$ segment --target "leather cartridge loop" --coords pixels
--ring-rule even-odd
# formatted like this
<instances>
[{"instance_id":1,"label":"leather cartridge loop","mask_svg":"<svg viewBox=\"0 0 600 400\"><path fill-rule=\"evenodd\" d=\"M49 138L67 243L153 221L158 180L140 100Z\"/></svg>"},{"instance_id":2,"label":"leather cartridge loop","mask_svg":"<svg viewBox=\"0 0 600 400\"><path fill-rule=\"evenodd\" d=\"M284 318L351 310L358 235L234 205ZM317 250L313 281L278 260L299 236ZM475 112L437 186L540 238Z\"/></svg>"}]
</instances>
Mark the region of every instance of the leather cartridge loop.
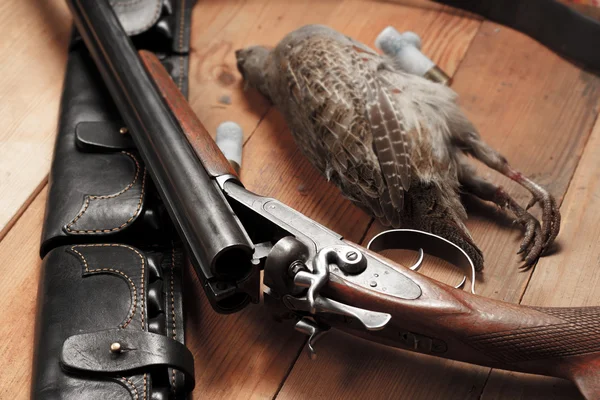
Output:
<instances>
[{"instance_id":1,"label":"leather cartridge loop","mask_svg":"<svg viewBox=\"0 0 600 400\"><path fill-rule=\"evenodd\" d=\"M135 149L135 145L123 122L115 121L95 121L93 122L82 122L78 123L75 129L76 139L76 144L79 149L86 152L112 152Z\"/></svg>"},{"instance_id":2,"label":"leather cartridge loop","mask_svg":"<svg viewBox=\"0 0 600 400\"><path fill-rule=\"evenodd\" d=\"M165 336L144 331L120 329L111 329L96 332L80 334L71 336L64 341L61 354L61 364L66 370L91 372L104 374L129 373L151 367L168 367L183 372L185 376L186 390L192 391L195 385L193 356L190 351L180 342Z\"/></svg>"}]
</instances>

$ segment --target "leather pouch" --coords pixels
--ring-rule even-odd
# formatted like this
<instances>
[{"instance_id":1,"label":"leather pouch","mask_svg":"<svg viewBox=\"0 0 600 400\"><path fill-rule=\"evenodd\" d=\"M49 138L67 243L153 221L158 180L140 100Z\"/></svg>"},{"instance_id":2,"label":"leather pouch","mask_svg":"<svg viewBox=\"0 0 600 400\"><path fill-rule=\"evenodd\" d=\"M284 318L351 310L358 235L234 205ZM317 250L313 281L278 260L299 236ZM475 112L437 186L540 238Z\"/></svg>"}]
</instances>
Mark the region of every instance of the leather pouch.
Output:
<instances>
[{"instance_id":1,"label":"leather pouch","mask_svg":"<svg viewBox=\"0 0 600 400\"><path fill-rule=\"evenodd\" d=\"M145 251L124 244L78 244L58 247L52 250L44 258L39 296L34 381L32 397L43 399L167 399L184 394L193 386L193 358L188 349L182 344L184 331L181 301L182 252L175 248Z\"/></svg>"}]
</instances>

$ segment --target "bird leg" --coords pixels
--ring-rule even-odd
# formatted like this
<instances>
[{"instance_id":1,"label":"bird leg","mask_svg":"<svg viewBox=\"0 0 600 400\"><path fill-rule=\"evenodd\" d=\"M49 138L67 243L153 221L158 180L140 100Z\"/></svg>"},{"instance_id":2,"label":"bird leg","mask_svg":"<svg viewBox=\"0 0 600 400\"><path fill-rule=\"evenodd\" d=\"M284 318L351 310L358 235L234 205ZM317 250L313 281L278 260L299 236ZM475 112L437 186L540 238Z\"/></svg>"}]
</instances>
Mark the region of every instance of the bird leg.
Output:
<instances>
[{"instance_id":1,"label":"bird leg","mask_svg":"<svg viewBox=\"0 0 600 400\"><path fill-rule=\"evenodd\" d=\"M533 197L525 209L527 210L538 202L542 210L542 252L551 245L559 233L561 216L556 202L552 195L545 189L538 184L514 169L509 165L505 157L491 147L480 138L478 133L468 133L459 138L461 148L491 168L501 173L519 184L530 192Z\"/></svg>"},{"instance_id":2,"label":"bird leg","mask_svg":"<svg viewBox=\"0 0 600 400\"><path fill-rule=\"evenodd\" d=\"M559 233L561 217L559 209L553 196L548 193L545 189L538 184L512 168L507 162L500 171L503 174L521 185L531 192L533 196L526 208L527 210L538 202L542 210L542 220L544 224L543 235L544 233L544 250L552 244Z\"/></svg>"},{"instance_id":3,"label":"bird leg","mask_svg":"<svg viewBox=\"0 0 600 400\"><path fill-rule=\"evenodd\" d=\"M445 190L454 192L454 188L443 187L441 190L436 183L420 183L411 186L411 190L405 193L405 213L406 219L402 221L402 228L409 228L421 230L443 237L463 249L472 261L477 271L481 271L484 266L484 256L473 240L463 222L466 215L457 195L455 203L449 203L443 199L440 192Z\"/></svg>"},{"instance_id":4,"label":"bird leg","mask_svg":"<svg viewBox=\"0 0 600 400\"><path fill-rule=\"evenodd\" d=\"M501 187L493 184L475 175L470 169L468 173L460 174L459 179L464 191L473 195L483 200L492 202L502 208L506 208L516 216L515 222L520 224L525 231L524 238L517 254L523 254L524 263L523 268L527 269L536 264L544 248L544 240L542 230L539 221L523 208Z\"/></svg>"}]
</instances>

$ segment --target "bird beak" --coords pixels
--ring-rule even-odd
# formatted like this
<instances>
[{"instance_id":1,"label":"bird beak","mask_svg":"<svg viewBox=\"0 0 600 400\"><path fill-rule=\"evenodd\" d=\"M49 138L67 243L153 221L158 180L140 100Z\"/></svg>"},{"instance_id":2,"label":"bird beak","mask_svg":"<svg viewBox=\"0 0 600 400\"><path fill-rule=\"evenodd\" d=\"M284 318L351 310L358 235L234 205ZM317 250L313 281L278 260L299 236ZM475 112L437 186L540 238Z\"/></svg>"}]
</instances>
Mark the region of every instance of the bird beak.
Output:
<instances>
[{"instance_id":1,"label":"bird beak","mask_svg":"<svg viewBox=\"0 0 600 400\"><path fill-rule=\"evenodd\" d=\"M237 62L237 68L241 74L244 79L246 78L245 76L245 72L244 65L245 59L243 56L243 50L235 50L235 54Z\"/></svg>"}]
</instances>

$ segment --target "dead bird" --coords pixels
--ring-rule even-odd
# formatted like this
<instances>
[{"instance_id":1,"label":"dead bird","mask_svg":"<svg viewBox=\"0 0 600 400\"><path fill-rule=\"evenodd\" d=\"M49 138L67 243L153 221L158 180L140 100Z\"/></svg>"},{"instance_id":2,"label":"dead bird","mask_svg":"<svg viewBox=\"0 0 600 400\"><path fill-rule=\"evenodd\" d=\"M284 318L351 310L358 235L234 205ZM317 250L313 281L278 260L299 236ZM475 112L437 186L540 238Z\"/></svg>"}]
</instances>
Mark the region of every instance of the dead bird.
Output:
<instances>
[{"instance_id":1,"label":"dead bird","mask_svg":"<svg viewBox=\"0 0 600 400\"><path fill-rule=\"evenodd\" d=\"M463 248L472 259L478 271L483 268L483 257L463 222L468 217L460 199L461 190L510 210L524 230L524 238L519 249L526 268L534 265L542 254L555 240L560 228L560 214L555 199L544 188L511 167L504 156L484 142L475 128L456 104L456 92L450 88L395 69L391 60L368 47L326 26L308 25L290 33L273 50L259 45L236 51L237 66L248 86L259 89L282 112L298 145L314 166L339 188L354 203L370 213L386 226L420 229L442 236ZM466 161L469 155L520 184L534 196L524 209L501 188L476 175L473 167ZM542 207L542 224L526 210L538 203Z\"/></svg>"}]
</instances>

